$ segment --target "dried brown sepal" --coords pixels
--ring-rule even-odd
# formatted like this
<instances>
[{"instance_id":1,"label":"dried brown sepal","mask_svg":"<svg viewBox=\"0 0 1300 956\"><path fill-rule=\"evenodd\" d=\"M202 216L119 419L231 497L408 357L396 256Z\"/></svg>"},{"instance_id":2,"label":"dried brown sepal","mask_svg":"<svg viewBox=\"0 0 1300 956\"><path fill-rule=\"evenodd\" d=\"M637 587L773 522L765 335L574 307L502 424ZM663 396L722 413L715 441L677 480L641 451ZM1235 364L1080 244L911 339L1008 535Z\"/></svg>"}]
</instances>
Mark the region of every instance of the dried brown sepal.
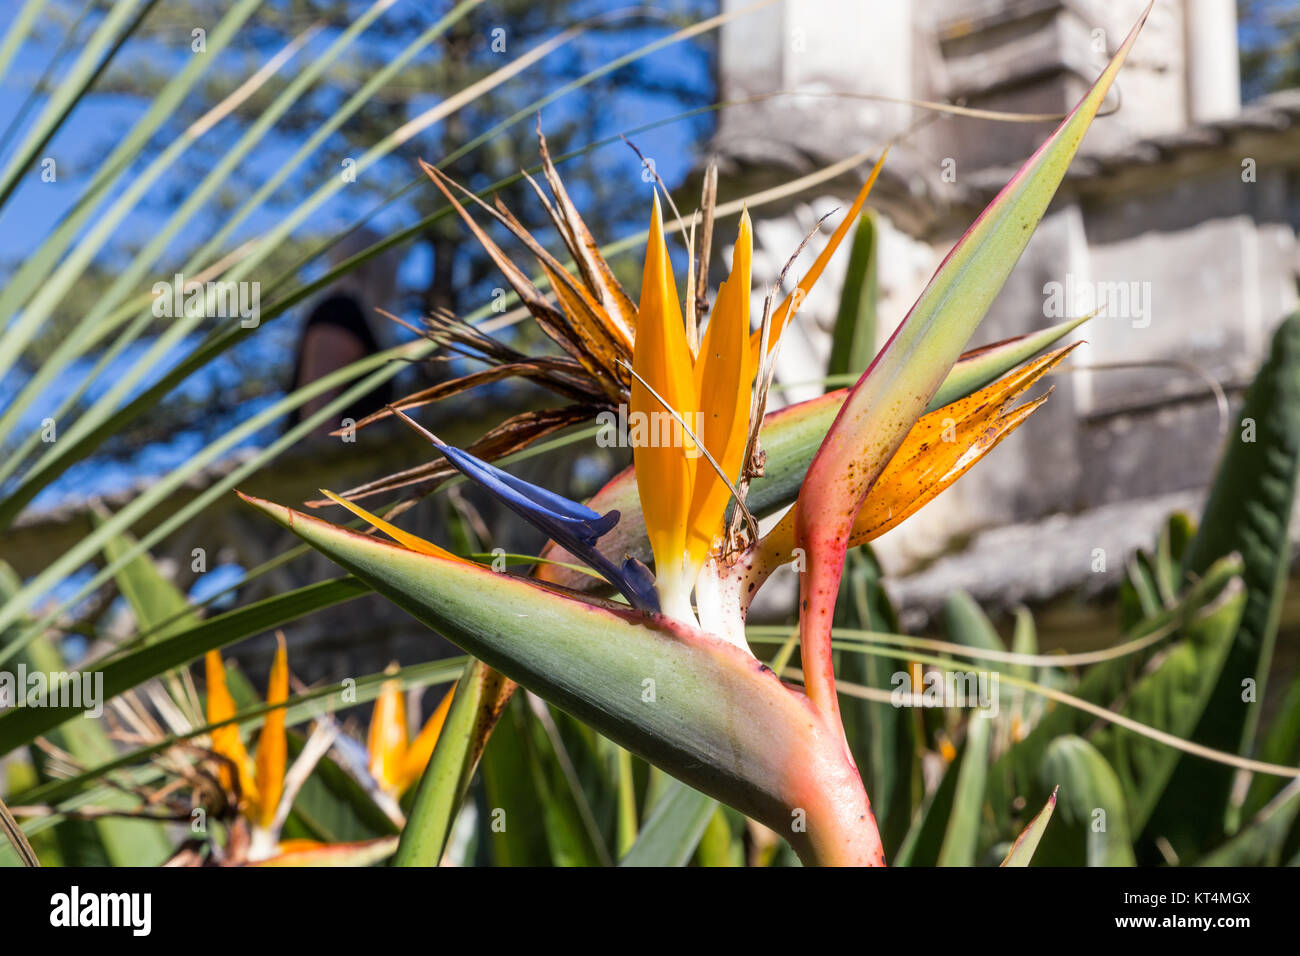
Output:
<instances>
[{"instance_id":1,"label":"dried brown sepal","mask_svg":"<svg viewBox=\"0 0 1300 956\"><path fill-rule=\"evenodd\" d=\"M356 431L393 416L393 407L406 411L434 403L479 386L511 378L523 378L549 388L564 397L579 401L588 400L590 396L571 384L575 381L572 370L559 359L538 358L521 362L497 365L442 382L413 393L393 402L391 406L377 410L349 427L348 431ZM338 429L330 433L336 436L344 433L345 429Z\"/></svg>"},{"instance_id":2,"label":"dried brown sepal","mask_svg":"<svg viewBox=\"0 0 1300 956\"><path fill-rule=\"evenodd\" d=\"M561 229L561 235L593 295L609 315L612 325L630 349L634 343L637 315L637 308L616 278L612 270L600 252L599 247L568 195L550 156L545 138L541 132L539 119L537 133L544 174L555 200L559 216L567 224L567 230Z\"/></svg>"},{"instance_id":3,"label":"dried brown sepal","mask_svg":"<svg viewBox=\"0 0 1300 956\"><path fill-rule=\"evenodd\" d=\"M478 225L452 193L449 185L456 185L432 166L420 160L421 167L456 210L545 333L565 351L585 366L590 360L563 330L568 322L563 313L552 305L527 276Z\"/></svg>"},{"instance_id":4,"label":"dried brown sepal","mask_svg":"<svg viewBox=\"0 0 1300 956\"><path fill-rule=\"evenodd\" d=\"M593 418L600 409L589 405L571 405L560 408L528 411L517 414L497 425L465 450L479 458L490 462L525 448L534 442L563 429ZM423 496L433 491L446 479L459 473L445 459L440 459L407 469L341 492L341 496L353 501L406 488L412 496ZM315 499L304 503L309 508L333 507L336 503L328 499Z\"/></svg>"}]
</instances>

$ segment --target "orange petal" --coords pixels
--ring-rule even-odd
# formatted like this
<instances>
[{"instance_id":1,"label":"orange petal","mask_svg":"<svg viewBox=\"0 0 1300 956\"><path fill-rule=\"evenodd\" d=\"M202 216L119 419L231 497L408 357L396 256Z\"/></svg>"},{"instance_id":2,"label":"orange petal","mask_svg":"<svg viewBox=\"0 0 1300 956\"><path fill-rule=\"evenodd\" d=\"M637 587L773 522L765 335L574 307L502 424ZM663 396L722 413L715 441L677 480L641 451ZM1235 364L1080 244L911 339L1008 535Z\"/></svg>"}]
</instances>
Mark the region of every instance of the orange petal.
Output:
<instances>
[{"instance_id":1,"label":"orange petal","mask_svg":"<svg viewBox=\"0 0 1300 956\"><path fill-rule=\"evenodd\" d=\"M277 845L277 849L280 854L289 854L315 850L330 846L330 843L304 838L297 838L280 841Z\"/></svg>"},{"instance_id":2,"label":"orange petal","mask_svg":"<svg viewBox=\"0 0 1300 956\"><path fill-rule=\"evenodd\" d=\"M232 723L211 731L212 750L228 762L223 761L218 768L218 777L224 789L229 793L234 793L236 788L236 773L241 806L257 799L257 788L251 762L243 742L238 724ZM230 719L236 712L235 702L228 689L224 664L218 651L214 650L205 654L205 669L207 688L206 712L209 724ZM236 768L232 774L230 763Z\"/></svg>"},{"instance_id":3,"label":"orange petal","mask_svg":"<svg viewBox=\"0 0 1300 956\"><path fill-rule=\"evenodd\" d=\"M788 295L772 315L769 336L768 352L774 347L792 316L797 310L796 302L801 303L813 287L843 240L857 221L866 200L872 190L889 152L887 147L881 155L845 216L812 266L799 282L795 291ZM761 328L751 334L750 343L754 364L758 365L761 346Z\"/></svg>"},{"instance_id":4,"label":"orange petal","mask_svg":"<svg viewBox=\"0 0 1300 956\"><path fill-rule=\"evenodd\" d=\"M323 843L316 841L299 839L282 841L277 847L278 855L248 864L257 867L353 867L376 865L389 857L395 852L399 838L395 836L386 836L370 840L347 843Z\"/></svg>"},{"instance_id":5,"label":"orange petal","mask_svg":"<svg viewBox=\"0 0 1300 956\"><path fill-rule=\"evenodd\" d=\"M399 680L387 680L382 683L380 694L375 702L368 734L369 768L371 774L384 790L395 797L399 792L401 763L406 751L408 734L405 703Z\"/></svg>"},{"instance_id":6,"label":"orange petal","mask_svg":"<svg viewBox=\"0 0 1300 956\"><path fill-rule=\"evenodd\" d=\"M870 541L895 527L945 490L1029 417L1047 399L1045 395L1004 414L983 415L953 425L953 442L943 442L897 467L887 466L864 502L850 535L850 547Z\"/></svg>"},{"instance_id":7,"label":"orange petal","mask_svg":"<svg viewBox=\"0 0 1300 956\"><path fill-rule=\"evenodd\" d=\"M720 287L712 316L705 333L696 362L695 381L701 412L699 438L733 483L738 476L748 435L751 388L755 369L748 343L751 281L752 229L747 211L741 218L730 277ZM697 571L720 532L731 491L707 461L697 460L688 526L688 569Z\"/></svg>"},{"instance_id":8,"label":"orange petal","mask_svg":"<svg viewBox=\"0 0 1300 956\"><path fill-rule=\"evenodd\" d=\"M634 378L630 398L631 437L641 505L656 565L656 573L666 610L689 600L689 582L682 594L687 516L696 461L687 457L682 430L649 390ZM688 422L693 421L697 405L693 375L693 365L664 236L659 202L656 196L644 267L633 367L640 377Z\"/></svg>"},{"instance_id":9,"label":"orange petal","mask_svg":"<svg viewBox=\"0 0 1300 956\"><path fill-rule=\"evenodd\" d=\"M436 556L464 562L465 559L459 557L431 542L403 530L350 501L325 489L320 489L323 494L333 501L369 523L409 550L428 555Z\"/></svg>"},{"instance_id":10,"label":"orange petal","mask_svg":"<svg viewBox=\"0 0 1300 956\"><path fill-rule=\"evenodd\" d=\"M259 737L255 760L256 778L258 793L253 809L253 821L266 828L273 822L283 791L287 760L286 711L281 707L267 713ZM277 633L278 644L268 680L267 705L283 704L288 698L289 676L286 645L283 634Z\"/></svg>"},{"instance_id":11,"label":"orange petal","mask_svg":"<svg viewBox=\"0 0 1300 956\"><path fill-rule=\"evenodd\" d=\"M1050 352L1021 366L986 387L919 418L872 487L857 516L850 535L849 548L868 542L892 529L944 491L1029 417L1047 399L1046 395L1007 411L1007 406L1058 364L1078 343ZM792 507L762 541L762 561L773 564L789 560L794 545L795 511Z\"/></svg>"},{"instance_id":12,"label":"orange petal","mask_svg":"<svg viewBox=\"0 0 1300 956\"><path fill-rule=\"evenodd\" d=\"M456 688L454 683L444 696L419 733L406 751L401 763L399 778L399 792L404 792L419 781L432 755L451 705Z\"/></svg>"}]
</instances>

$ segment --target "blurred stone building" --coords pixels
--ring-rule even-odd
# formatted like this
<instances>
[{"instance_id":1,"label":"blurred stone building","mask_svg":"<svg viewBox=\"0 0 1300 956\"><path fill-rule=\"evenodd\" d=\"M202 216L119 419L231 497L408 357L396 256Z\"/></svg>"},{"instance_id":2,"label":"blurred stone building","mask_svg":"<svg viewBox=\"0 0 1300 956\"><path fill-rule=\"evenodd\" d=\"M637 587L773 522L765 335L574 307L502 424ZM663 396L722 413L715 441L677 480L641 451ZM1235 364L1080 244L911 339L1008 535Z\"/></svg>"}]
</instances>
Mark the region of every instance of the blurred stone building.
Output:
<instances>
[{"instance_id":1,"label":"blurred stone building","mask_svg":"<svg viewBox=\"0 0 1300 956\"><path fill-rule=\"evenodd\" d=\"M1113 616L1079 600L1114 588L1128 554L1151 543L1165 517L1176 508L1196 514L1224 441L1238 430L1208 381L1219 382L1232 409L1264 356L1273 328L1296 307L1300 213L1300 89L1241 106L1234 0L1161 0L1152 14L1110 96L1120 109L1096 121L1047 215L983 325L975 345L1035 330L1100 306L1110 312L1084 325L1073 371L1052 377L1055 394L1031 420L939 499L878 543L896 597L913 625L925 627L946 594L961 586L994 611L1023 601L1037 606L1047 627L1082 639L1096 626L1113 635ZM929 112L903 104L825 96L833 92L955 102L978 109L1061 115L1076 104L1146 6L1143 0L788 0L723 28L720 52L720 97L731 100L794 91L723 112L715 143L729 197L821 168L914 128L893 151L871 201L880 218L878 343L883 344L952 244L1056 125L944 116L925 123ZM755 211L762 266L755 281L770 281L821 215L847 205L863 176L862 168L793 203ZM815 380L825 367L844 263L810 296L783 347L781 373L790 383ZM1092 572L1095 548L1106 549L1107 571ZM792 274L811 261L822 242L815 238ZM1300 626L1300 607L1291 607L1288 625Z\"/></svg>"}]
</instances>

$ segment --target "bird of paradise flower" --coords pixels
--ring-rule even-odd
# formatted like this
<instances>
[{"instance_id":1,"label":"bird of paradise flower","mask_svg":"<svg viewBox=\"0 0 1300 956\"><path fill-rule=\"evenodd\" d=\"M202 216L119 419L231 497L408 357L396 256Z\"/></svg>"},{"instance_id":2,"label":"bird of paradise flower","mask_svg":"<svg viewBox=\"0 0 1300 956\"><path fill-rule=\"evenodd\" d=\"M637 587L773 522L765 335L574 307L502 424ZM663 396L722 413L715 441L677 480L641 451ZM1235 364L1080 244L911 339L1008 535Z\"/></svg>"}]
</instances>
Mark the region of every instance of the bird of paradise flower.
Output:
<instances>
[{"instance_id":1,"label":"bird of paradise flower","mask_svg":"<svg viewBox=\"0 0 1300 956\"><path fill-rule=\"evenodd\" d=\"M633 315L623 305L603 318L572 278L546 271L566 315L596 316L577 342L561 388L582 380L588 394L622 395L621 368L633 412L670 411L679 422L704 411L701 429L678 444L635 447L633 467L584 506L527 483L426 433L450 467L466 475L605 578L627 604L490 571L415 537L341 497L330 496L394 539L393 545L258 499L246 499L373 587L483 660L657 765L780 832L807 863L879 865L885 860L870 803L845 739L835 689L830 626L846 549L896 524L947 487L1042 402L1010 408L1010 403L1063 358L1064 348L987 383L957 366L963 349L1026 244L1146 19L1144 14L1092 89L969 229L855 387L785 419L827 422L823 437L793 485L794 508L765 536L748 515L749 484L765 478L759 437L773 351L801 301L793 295L749 329L751 226L742 215L731 268L697 347L690 333L694 308L680 306L657 200L652 210L640 299ZM744 614L757 587L798 548L807 559L799 584L803 687L783 682L754 656L744 638ZM597 508L610 499L629 500L633 487L654 567L653 576L625 547L617 511ZM943 408L930 408L956 376L964 384ZM664 688L648 705L634 690L647 682ZM594 337L597 327L613 343L604 362ZM986 374L990 355L968 358ZM1003 360L1016 349L1003 345L994 356ZM805 293L820 267L798 286ZM957 441L942 440L952 422ZM587 247L570 229L566 241ZM631 362L617 354L631 345Z\"/></svg>"},{"instance_id":2,"label":"bird of paradise flower","mask_svg":"<svg viewBox=\"0 0 1300 956\"><path fill-rule=\"evenodd\" d=\"M290 674L285 636L277 633L277 646L267 683L266 712L252 757L247 750L239 724L233 721L238 709L228 684L225 662L215 649L205 654L206 716L213 729L210 734L211 750L217 759L216 776L228 809L234 813L220 860L225 865L247 864L285 866L356 864L378 861L392 854L397 842L391 837L343 844L280 836L298 791L295 782L302 782L336 739L337 727L331 723L320 723L291 768L289 764L285 706L289 697ZM379 792L391 803L387 812L401 818L395 803L419 778L429 760L446 717L455 690L447 692L414 739L408 739L405 699L399 680L384 680L374 706L367 737L367 767Z\"/></svg>"}]
</instances>

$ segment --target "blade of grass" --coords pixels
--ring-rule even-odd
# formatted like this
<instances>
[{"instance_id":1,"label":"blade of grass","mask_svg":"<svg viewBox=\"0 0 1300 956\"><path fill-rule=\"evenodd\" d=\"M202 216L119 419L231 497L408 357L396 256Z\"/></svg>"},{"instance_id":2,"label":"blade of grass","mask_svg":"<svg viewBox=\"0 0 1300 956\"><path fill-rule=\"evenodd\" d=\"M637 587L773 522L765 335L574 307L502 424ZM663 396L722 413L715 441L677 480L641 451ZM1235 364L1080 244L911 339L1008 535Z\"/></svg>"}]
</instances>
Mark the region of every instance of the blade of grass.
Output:
<instances>
[{"instance_id":1,"label":"blade of grass","mask_svg":"<svg viewBox=\"0 0 1300 956\"><path fill-rule=\"evenodd\" d=\"M979 833L980 820L988 769L989 749L992 720L974 713L967 723L966 745L957 779L952 811L949 817L938 859L938 866L974 866Z\"/></svg>"},{"instance_id":2,"label":"blade of grass","mask_svg":"<svg viewBox=\"0 0 1300 956\"><path fill-rule=\"evenodd\" d=\"M172 349L214 312L216 289L208 289L201 304L187 302L185 316L176 318L132 367L114 380L112 387L75 421L58 443L51 444L46 456L57 460L61 449L74 444L106 419L139 381L163 360ZM566 44L582 32L580 28L571 28L545 41L511 62L439 103L386 136L356 159L354 172L358 176L381 159L420 133L471 103L480 95L504 82ZM269 232L263 235L249 255L238 262L224 278L225 282L242 282L255 274L254 270L313 213L348 184L342 176L333 176L322 184ZM25 312L21 321L27 323L29 314Z\"/></svg>"},{"instance_id":3,"label":"blade of grass","mask_svg":"<svg viewBox=\"0 0 1300 956\"><path fill-rule=\"evenodd\" d=\"M4 376L20 358L21 352L112 232L111 217L125 215L147 187L190 143L192 134L203 131L203 120L191 127L141 175L132 179L108 216L99 217L71 256L59 263L59 258L95 213L100 195L107 192L156 130L168 118L260 4L258 0L240 0L211 31L205 55L193 57L187 67L163 88L136 126L102 164L74 210L0 291L0 316L11 316L26 302L18 318L9 323L0 339L0 377Z\"/></svg>"},{"instance_id":4,"label":"blade of grass","mask_svg":"<svg viewBox=\"0 0 1300 956\"><path fill-rule=\"evenodd\" d=\"M299 588L213 618L177 634L119 657L87 663L81 670L95 669L103 675L102 695L105 701L171 669L191 662L206 652L290 622L307 613L320 610L369 593L369 587L354 578L342 577ZM81 709L74 707L19 707L0 715L0 754L4 754L82 713Z\"/></svg>"},{"instance_id":5,"label":"blade of grass","mask_svg":"<svg viewBox=\"0 0 1300 956\"><path fill-rule=\"evenodd\" d=\"M27 0L10 25L0 46L0 81L6 75L16 53L22 46L33 25L45 6L45 0Z\"/></svg>"},{"instance_id":6,"label":"blade of grass","mask_svg":"<svg viewBox=\"0 0 1300 956\"><path fill-rule=\"evenodd\" d=\"M158 0L151 0L138 11L139 0L117 0L84 46L80 55L63 80L50 96L43 111L0 173L0 208L7 202L15 188L19 178L53 136L62 122L97 78L112 51ZM0 303L5 299L0 293Z\"/></svg>"},{"instance_id":7,"label":"blade of grass","mask_svg":"<svg viewBox=\"0 0 1300 956\"><path fill-rule=\"evenodd\" d=\"M2 798L0 798L0 828L18 855L24 866L31 868L40 867L40 862L30 843Z\"/></svg>"},{"instance_id":8,"label":"blade of grass","mask_svg":"<svg viewBox=\"0 0 1300 956\"><path fill-rule=\"evenodd\" d=\"M377 0L374 6L319 57L313 57L307 67L299 73L224 155L135 256L39 368L0 417L0 441L8 435L24 410L68 363L99 342L95 331L139 282L175 236L226 180L235 166L254 147L342 49L393 0ZM249 80L170 145L132 184L103 219L119 221L157 178L170 169L179 153L268 81L282 63L308 43L321 27L314 25L294 39ZM87 384L97 378L153 321L152 309L142 309L133 324L115 338L110 348L99 358L94 369L86 376ZM195 257L179 271L191 277L199 260ZM95 229L103 230L102 219Z\"/></svg>"},{"instance_id":9,"label":"blade of grass","mask_svg":"<svg viewBox=\"0 0 1300 956\"><path fill-rule=\"evenodd\" d=\"M633 772L632 755L626 749L618 748L617 757L618 814L617 819L617 851L620 857L625 856L636 842L638 835L637 806Z\"/></svg>"}]
</instances>

